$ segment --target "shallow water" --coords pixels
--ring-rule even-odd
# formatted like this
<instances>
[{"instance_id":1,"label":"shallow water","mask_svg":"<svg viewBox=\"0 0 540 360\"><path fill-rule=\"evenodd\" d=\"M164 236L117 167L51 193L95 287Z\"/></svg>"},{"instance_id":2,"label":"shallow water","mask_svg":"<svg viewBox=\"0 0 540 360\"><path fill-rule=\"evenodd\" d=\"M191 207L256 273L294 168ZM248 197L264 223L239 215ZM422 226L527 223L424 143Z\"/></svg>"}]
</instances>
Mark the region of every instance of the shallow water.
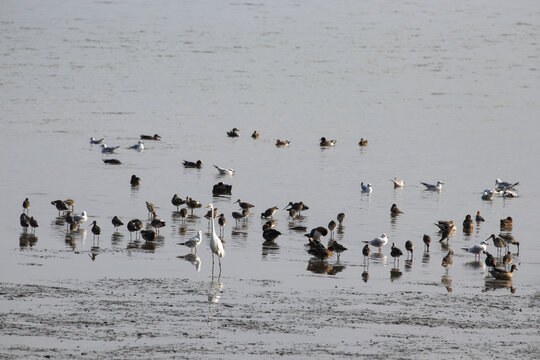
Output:
<instances>
[{"instance_id":1,"label":"shallow water","mask_svg":"<svg viewBox=\"0 0 540 360\"><path fill-rule=\"evenodd\" d=\"M94 356L125 357L171 357L186 343L194 357L271 356L276 353L291 357L345 356L457 358L468 344L466 355L479 358L484 350L499 358L513 350L522 358L539 353L538 330L526 320L538 316L540 246L536 240L537 169L534 165L540 151L537 141L540 8L536 2L456 4L452 2L293 2L212 3L163 1L158 3L82 2L68 6L60 2L21 1L2 4L0 15L2 35L0 129L4 135L0 183L5 205L0 211L5 250L1 253L2 325L10 332L0 340L2 357L54 354L60 357ZM493 281L483 264L461 249L499 233L499 219L511 216L515 221L512 234L521 242L521 252L511 247L518 270L510 284ZM222 277L212 278L212 259L208 244L208 224L201 208L183 224L169 200L176 194L214 205L227 216ZM125 227L115 234L110 221L115 214L125 221L147 218L145 200L156 204L158 215L167 222L154 253L128 248L130 236ZM324 227L342 211L348 216L336 237L349 250L323 263L312 261L304 246L308 239L289 226ZM50 200L75 198L75 212L87 211L90 219L79 233L69 235ZM447 275L440 263L448 248L439 244L434 222L453 218L459 228L448 244L456 255ZM277 205L278 248L263 248L260 212ZM519 182L519 198L481 201L482 190L493 187L496 178ZM25 196L31 200L30 214L40 222L35 239L22 236L18 219ZM361 243L387 232L391 242L364 267ZM198 250L200 269L182 258L190 250L178 245L200 230L206 235ZM406 239L416 244L412 262L401 257L397 274L389 254L392 241L403 250ZM235 226L230 212L238 210L236 199L256 204L247 222ZM479 210L486 220L466 236L460 226L465 216ZM289 201L302 201L311 207L292 223L283 209ZM103 156L98 146L87 143L90 135L121 146L114 156ZM161 134L161 142L146 141L142 153L127 149L143 134ZM211 186L220 181L233 185L232 196L212 197ZM420 183L440 180L445 182L442 192L426 192ZM73 329L68 318L84 321L88 312L100 320ZM98 244L93 241L89 225L95 219L103 230ZM219 176L212 164L235 168L235 176ZM335 148L321 148L317 141L322 136L338 140ZM429 256L422 251L424 232L434 239ZM203 161L201 170L182 168L182 160ZM404 189L394 189L388 180L396 176L406 180ZM142 185L133 189L128 182L133 173L142 178ZM389 208L395 202L405 213L392 219ZM360 193L360 182L373 183L373 194ZM104 165L102 158L120 158L121 166ZM396 353L386 344L398 338L402 351ZM277 138L291 140L291 146L278 148L274 145ZM227 138L226 130L240 128L240 138ZM154 319L136 316L146 312L160 314ZM361 137L369 139L369 147L357 146ZM256 128L262 135L255 141L249 136ZM107 305L114 301L124 302L118 310ZM179 331L202 335L197 341ZM115 333L111 341L96 333ZM217 338L229 354L214 346ZM138 335L144 327L153 336ZM242 336L227 334L228 327ZM46 330L57 323L60 330ZM497 253L491 241L488 250Z\"/></svg>"}]
</instances>

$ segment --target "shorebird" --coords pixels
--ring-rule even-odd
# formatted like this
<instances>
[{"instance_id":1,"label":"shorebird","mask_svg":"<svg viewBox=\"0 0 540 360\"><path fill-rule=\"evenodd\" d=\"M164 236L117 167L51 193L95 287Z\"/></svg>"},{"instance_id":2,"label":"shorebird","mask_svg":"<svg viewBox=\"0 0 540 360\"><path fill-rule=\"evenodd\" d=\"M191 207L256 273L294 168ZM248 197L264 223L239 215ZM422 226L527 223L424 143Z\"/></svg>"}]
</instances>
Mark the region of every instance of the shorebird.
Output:
<instances>
[{"instance_id":1,"label":"shorebird","mask_svg":"<svg viewBox=\"0 0 540 360\"><path fill-rule=\"evenodd\" d=\"M180 208L179 214L182 219L183 223L184 222L186 217L187 217L188 214L188 210L186 208L182 208L181 210Z\"/></svg>"},{"instance_id":2,"label":"shorebird","mask_svg":"<svg viewBox=\"0 0 540 360\"><path fill-rule=\"evenodd\" d=\"M118 165L122 164L120 160L116 159L103 159L103 161L105 164L114 165Z\"/></svg>"},{"instance_id":3,"label":"shorebird","mask_svg":"<svg viewBox=\"0 0 540 360\"><path fill-rule=\"evenodd\" d=\"M395 176L394 179L393 179L389 181L393 182L394 188L399 188L404 187L404 180L398 180Z\"/></svg>"},{"instance_id":4,"label":"shorebird","mask_svg":"<svg viewBox=\"0 0 540 360\"><path fill-rule=\"evenodd\" d=\"M278 207L276 206L273 207L269 208L268 209L264 211L266 212L261 213L261 218L273 218L274 213L277 211Z\"/></svg>"},{"instance_id":5,"label":"shorebird","mask_svg":"<svg viewBox=\"0 0 540 360\"><path fill-rule=\"evenodd\" d=\"M425 234L423 236L423 241L426 247L426 252L429 252L429 248L431 243L431 237L429 235Z\"/></svg>"},{"instance_id":6,"label":"shorebird","mask_svg":"<svg viewBox=\"0 0 540 360\"><path fill-rule=\"evenodd\" d=\"M443 190L442 189L442 185L445 183L441 181L438 181L436 185L426 183L422 182L420 183L426 187L426 190L437 191Z\"/></svg>"},{"instance_id":7,"label":"shorebird","mask_svg":"<svg viewBox=\"0 0 540 360\"><path fill-rule=\"evenodd\" d=\"M411 240L407 240L405 244L405 247L408 252L410 252L411 258L413 257L414 245L412 241Z\"/></svg>"},{"instance_id":8,"label":"shorebird","mask_svg":"<svg viewBox=\"0 0 540 360\"><path fill-rule=\"evenodd\" d=\"M338 261L341 253L347 250L347 248L340 244L336 241L335 240L331 240L331 244L329 244L328 249L328 250L336 253Z\"/></svg>"},{"instance_id":9,"label":"shorebird","mask_svg":"<svg viewBox=\"0 0 540 360\"><path fill-rule=\"evenodd\" d=\"M236 128L231 129L233 130L227 132L228 137L239 137L239 134L237 132L240 130Z\"/></svg>"},{"instance_id":10,"label":"shorebird","mask_svg":"<svg viewBox=\"0 0 540 360\"><path fill-rule=\"evenodd\" d=\"M518 253L519 255L519 248L520 244L514 237L514 236L508 233L501 233L500 232L499 237L503 238L506 242L509 249L509 245L513 245L517 246L518 250L517 254Z\"/></svg>"},{"instance_id":11,"label":"shorebird","mask_svg":"<svg viewBox=\"0 0 540 360\"><path fill-rule=\"evenodd\" d=\"M367 244L363 247L362 252L362 253L364 257L364 264L366 264L366 259L368 264L369 262L369 257L371 253L371 251L368 244Z\"/></svg>"},{"instance_id":12,"label":"shorebird","mask_svg":"<svg viewBox=\"0 0 540 360\"><path fill-rule=\"evenodd\" d=\"M486 240L486 242L490 240L488 239L492 239L495 247L497 248L497 254L499 254L502 248L508 247L506 242L503 238L499 237L494 234L491 234Z\"/></svg>"},{"instance_id":13,"label":"shorebird","mask_svg":"<svg viewBox=\"0 0 540 360\"><path fill-rule=\"evenodd\" d=\"M71 199L65 199L64 202L67 206L71 208L71 209L69 210L74 211L75 200Z\"/></svg>"},{"instance_id":14,"label":"shorebird","mask_svg":"<svg viewBox=\"0 0 540 360\"><path fill-rule=\"evenodd\" d=\"M115 153L113 152L121 146L110 146L110 147L105 144L103 144L101 145L102 151L101 149L102 153Z\"/></svg>"},{"instance_id":15,"label":"shorebird","mask_svg":"<svg viewBox=\"0 0 540 360\"><path fill-rule=\"evenodd\" d=\"M216 165L213 165L221 175L230 175L230 176L234 175L235 171L235 170L231 168L227 169Z\"/></svg>"},{"instance_id":16,"label":"shorebird","mask_svg":"<svg viewBox=\"0 0 540 360\"><path fill-rule=\"evenodd\" d=\"M310 209L309 208L309 207L302 202L298 202L294 203L293 202L289 202L289 204L283 209L288 210L289 207L293 209L294 209L299 215L301 211Z\"/></svg>"},{"instance_id":17,"label":"shorebird","mask_svg":"<svg viewBox=\"0 0 540 360\"><path fill-rule=\"evenodd\" d=\"M452 255L453 255L453 251L451 250L450 249L448 253L442 260L441 265L446 268L446 271L448 271L449 266L451 266L453 262Z\"/></svg>"},{"instance_id":18,"label":"shorebird","mask_svg":"<svg viewBox=\"0 0 540 360\"><path fill-rule=\"evenodd\" d=\"M238 203L240 207L240 208L244 209L248 209L253 207L255 206L251 204L246 202L242 202L239 198L238 200L233 203Z\"/></svg>"},{"instance_id":19,"label":"shorebird","mask_svg":"<svg viewBox=\"0 0 540 360\"><path fill-rule=\"evenodd\" d=\"M396 257L398 261L398 267L399 265L399 257L403 255L403 253L401 249L400 249L395 246L395 243L393 243L391 248L391 252L390 254L394 259L394 267L395 265Z\"/></svg>"},{"instance_id":20,"label":"shorebird","mask_svg":"<svg viewBox=\"0 0 540 360\"><path fill-rule=\"evenodd\" d=\"M473 229L474 225L471 215L468 214L464 220L463 223L463 231L466 232L470 233Z\"/></svg>"},{"instance_id":21,"label":"shorebird","mask_svg":"<svg viewBox=\"0 0 540 360\"><path fill-rule=\"evenodd\" d=\"M327 235L328 233L328 229L322 226L318 226L320 227L313 228L310 232L309 234L305 234L305 236L314 240L315 241L319 241L320 238Z\"/></svg>"},{"instance_id":22,"label":"shorebird","mask_svg":"<svg viewBox=\"0 0 540 360\"><path fill-rule=\"evenodd\" d=\"M507 218L503 219L500 220L500 226L501 230L511 230L513 226L513 221L512 217L508 216Z\"/></svg>"},{"instance_id":23,"label":"shorebird","mask_svg":"<svg viewBox=\"0 0 540 360\"><path fill-rule=\"evenodd\" d=\"M511 253L509 250L506 255L503 256L503 261L502 263L504 266L509 265L513 262L513 258Z\"/></svg>"},{"instance_id":24,"label":"shorebird","mask_svg":"<svg viewBox=\"0 0 540 360\"><path fill-rule=\"evenodd\" d=\"M28 216L23 212L20 216L20 224L22 227L24 232L26 233L28 228L30 225L30 220Z\"/></svg>"},{"instance_id":25,"label":"shorebird","mask_svg":"<svg viewBox=\"0 0 540 360\"><path fill-rule=\"evenodd\" d=\"M442 220L440 220L436 223L435 224L440 230L441 231L447 228L455 228L455 225L453 220L448 221Z\"/></svg>"},{"instance_id":26,"label":"shorebird","mask_svg":"<svg viewBox=\"0 0 540 360\"><path fill-rule=\"evenodd\" d=\"M140 139L143 140L152 140L157 141L161 140L161 136L157 134L153 134L155 135L140 135Z\"/></svg>"},{"instance_id":27,"label":"shorebird","mask_svg":"<svg viewBox=\"0 0 540 360\"><path fill-rule=\"evenodd\" d=\"M156 240L157 238L157 233L153 230L140 230L141 237L147 242L152 242Z\"/></svg>"},{"instance_id":28,"label":"shorebird","mask_svg":"<svg viewBox=\"0 0 540 360\"><path fill-rule=\"evenodd\" d=\"M342 213L338 213L337 218L339 224L341 227L346 217L345 213L341 212Z\"/></svg>"},{"instance_id":29,"label":"shorebird","mask_svg":"<svg viewBox=\"0 0 540 360\"><path fill-rule=\"evenodd\" d=\"M482 252L486 255L485 262L486 266L494 268L496 267L496 260L487 250Z\"/></svg>"},{"instance_id":30,"label":"shorebird","mask_svg":"<svg viewBox=\"0 0 540 360\"><path fill-rule=\"evenodd\" d=\"M251 136L254 140L255 139L259 138L260 134L255 130L254 130Z\"/></svg>"},{"instance_id":31,"label":"shorebird","mask_svg":"<svg viewBox=\"0 0 540 360\"><path fill-rule=\"evenodd\" d=\"M155 228L158 235L159 235L159 229L165 226L166 224L164 220L157 218L153 218L151 222L151 226Z\"/></svg>"},{"instance_id":32,"label":"shorebird","mask_svg":"<svg viewBox=\"0 0 540 360\"><path fill-rule=\"evenodd\" d=\"M388 238L386 234L382 234L381 236L368 241L362 241L374 247L380 248L379 249L379 254L381 251L382 247L386 245L388 241Z\"/></svg>"},{"instance_id":33,"label":"shorebird","mask_svg":"<svg viewBox=\"0 0 540 360\"><path fill-rule=\"evenodd\" d=\"M333 220L331 220L328 225L328 229L330 230L331 235L331 239L333 239L333 234L336 227L336 222Z\"/></svg>"},{"instance_id":34,"label":"shorebird","mask_svg":"<svg viewBox=\"0 0 540 360\"><path fill-rule=\"evenodd\" d=\"M146 207L148 211L148 218L155 218L156 216L156 208L154 204L150 202L146 201Z\"/></svg>"},{"instance_id":35,"label":"shorebird","mask_svg":"<svg viewBox=\"0 0 540 360\"><path fill-rule=\"evenodd\" d=\"M496 188L497 191L510 190L515 190L515 186L519 185L519 182L514 183L504 182L497 178L495 182Z\"/></svg>"},{"instance_id":36,"label":"shorebird","mask_svg":"<svg viewBox=\"0 0 540 360\"><path fill-rule=\"evenodd\" d=\"M87 215L86 211L82 211L80 215L73 215L74 222L81 224L82 223L86 222L88 218L87 219Z\"/></svg>"},{"instance_id":37,"label":"shorebird","mask_svg":"<svg viewBox=\"0 0 540 360\"><path fill-rule=\"evenodd\" d=\"M136 176L136 175L133 174L131 177L130 182L131 186L137 186L141 184L141 178Z\"/></svg>"},{"instance_id":38,"label":"shorebird","mask_svg":"<svg viewBox=\"0 0 540 360\"><path fill-rule=\"evenodd\" d=\"M449 238L456 230L456 226L454 225L447 227L442 230L441 231L441 237L439 240L439 242L444 242L442 241L447 240L448 243Z\"/></svg>"},{"instance_id":39,"label":"shorebird","mask_svg":"<svg viewBox=\"0 0 540 360\"><path fill-rule=\"evenodd\" d=\"M130 146L130 149L134 149L135 150L140 151L144 150L144 145L142 140L138 140L137 144Z\"/></svg>"},{"instance_id":40,"label":"shorebird","mask_svg":"<svg viewBox=\"0 0 540 360\"><path fill-rule=\"evenodd\" d=\"M498 280L511 280L515 269L517 272L517 265L513 264L510 271L502 270L503 269L494 268L490 270L490 274Z\"/></svg>"},{"instance_id":41,"label":"shorebird","mask_svg":"<svg viewBox=\"0 0 540 360\"><path fill-rule=\"evenodd\" d=\"M324 137L321 137L320 142L320 146L323 147L330 147L335 145L336 144L336 140L328 140Z\"/></svg>"},{"instance_id":42,"label":"shorebird","mask_svg":"<svg viewBox=\"0 0 540 360\"><path fill-rule=\"evenodd\" d=\"M195 249L195 254L197 251L197 246L201 243L202 239L202 231L198 231L197 235L196 235L192 237L187 241L186 242L178 243L178 245L182 245L186 246L192 250Z\"/></svg>"},{"instance_id":43,"label":"shorebird","mask_svg":"<svg viewBox=\"0 0 540 360\"><path fill-rule=\"evenodd\" d=\"M131 233L134 232L136 233L135 235L137 239L137 231L138 232L142 229L143 225L142 221L141 221L137 219L132 219L134 220L130 220L127 224L127 228L130 233L130 240L131 238Z\"/></svg>"},{"instance_id":44,"label":"shorebird","mask_svg":"<svg viewBox=\"0 0 540 360\"><path fill-rule=\"evenodd\" d=\"M199 168L199 170L202 166L202 161L200 160L195 161L197 162L188 161L184 160L183 162L183 166L186 168Z\"/></svg>"},{"instance_id":45,"label":"shorebird","mask_svg":"<svg viewBox=\"0 0 540 360\"><path fill-rule=\"evenodd\" d=\"M220 227L220 235L221 237L225 224L226 226L226 219L224 214L223 213L219 215L218 220L218 224Z\"/></svg>"},{"instance_id":46,"label":"shorebird","mask_svg":"<svg viewBox=\"0 0 540 360\"><path fill-rule=\"evenodd\" d=\"M214 254L218 256L219 265L220 269L220 275L221 273L221 261L220 259L225 256L225 253L221 239L218 237L215 231L214 219L212 219L212 233L210 241L210 246L212 253L213 267L214 265ZM213 213L213 204L210 204L206 206L206 207L211 209Z\"/></svg>"},{"instance_id":47,"label":"shorebird","mask_svg":"<svg viewBox=\"0 0 540 360\"><path fill-rule=\"evenodd\" d=\"M368 144L368 140L363 138L361 138L359 142L359 145L362 146L367 146Z\"/></svg>"},{"instance_id":48,"label":"shorebird","mask_svg":"<svg viewBox=\"0 0 540 360\"><path fill-rule=\"evenodd\" d=\"M99 226L98 226L96 221L94 220L91 224L92 228L91 230L93 234L93 238L94 240L96 236L98 237L98 241L99 241L99 237L101 233L101 230Z\"/></svg>"},{"instance_id":49,"label":"shorebird","mask_svg":"<svg viewBox=\"0 0 540 360\"><path fill-rule=\"evenodd\" d=\"M103 142L104 138L98 139L93 138L95 137L91 137L90 140L90 144L101 144Z\"/></svg>"},{"instance_id":50,"label":"shorebird","mask_svg":"<svg viewBox=\"0 0 540 360\"><path fill-rule=\"evenodd\" d=\"M480 215L480 211L477 211L476 217L475 218L476 222L483 222L486 220Z\"/></svg>"},{"instance_id":51,"label":"shorebird","mask_svg":"<svg viewBox=\"0 0 540 360\"><path fill-rule=\"evenodd\" d=\"M188 196L186 200L186 204L191 210L192 215L194 210L196 208L201 208L202 206L202 204L195 200L189 197Z\"/></svg>"},{"instance_id":52,"label":"shorebird","mask_svg":"<svg viewBox=\"0 0 540 360\"><path fill-rule=\"evenodd\" d=\"M174 194L171 200L171 204L172 202L173 206L176 206L177 210L178 212L179 210L179 206L180 206L186 203L186 201L181 198L176 194Z\"/></svg>"},{"instance_id":53,"label":"shorebird","mask_svg":"<svg viewBox=\"0 0 540 360\"><path fill-rule=\"evenodd\" d=\"M309 238L308 247L309 245L308 253L312 255L322 261L332 256L333 252L325 247L323 244L318 241L311 238Z\"/></svg>"},{"instance_id":54,"label":"shorebird","mask_svg":"<svg viewBox=\"0 0 540 360\"><path fill-rule=\"evenodd\" d=\"M366 185L365 186L363 182L361 184L361 189L362 193L372 193L372 187L371 183L369 183Z\"/></svg>"},{"instance_id":55,"label":"shorebird","mask_svg":"<svg viewBox=\"0 0 540 360\"><path fill-rule=\"evenodd\" d=\"M487 189L483 191L481 198L483 200L492 200L493 194L494 194L493 190L491 190Z\"/></svg>"},{"instance_id":56,"label":"shorebird","mask_svg":"<svg viewBox=\"0 0 540 360\"><path fill-rule=\"evenodd\" d=\"M476 262L478 256L478 260L480 255L480 254L487 250L487 243L488 242L484 241L479 244L476 244L468 248L464 247L462 249L475 255L475 260Z\"/></svg>"},{"instance_id":57,"label":"shorebird","mask_svg":"<svg viewBox=\"0 0 540 360\"><path fill-rule=\"evenodd\" d=\"M35 230L38 226L39 228L39 225L36 219L35 220L33 216L31 218L30 216L29 222L31 229L32 227L32 232L35 233Z\"/></svg>"},{"instance_id":58,"label":"shorebird","mask_svg":"<svg viewBox=\"0 0 540 360\"><path fill-rule=\"evenodd\" d=\"M290 217L293 219L298 216L298 212L293 208L290 208L288 211Z\"/></svg>"},{"instance_id":59,"label":"shorebird","mask_svg":"<svg viewBox=\"0 0 540 360\"><path fill-rule=\"evenodd\" d=\"M25 198L25 199L22 204L23 210L24 213L25 211L28 215L29 208L30 206L30 202L28 198Z\"/></svg>"},{"instance_id":60,"label":"shorebird","mask_svg":"<svg viewBox=\"0 0 540 360\"><path fill-rule=\"evenodd\" d=\"M116 216L115 215L111 221L115 229L115 231L118 231L118 227L122 226L125 224Z\"/></svg>"},{"instance_id":61,"label":"shorebird","mask_svg":"<svg viewBox=\"0 0 540 360\"><path fill-rule=\"evenodd\" d=\"M56 208L59 212L59 216L61 211L68 211L68 207L67 206L64 202L63 200L55 200L50 202L52 203L50 204L55 205Z\"/></svg>"},{"instance_id":62,"label":"shorebird","mask_svg":"<svg viewBox=\"0 0 540 360\"><path fill-rule=\"evenodd\" d=\"M392 215L398 215L403 213L404 212L400 210L395 203L393 204L392 205L390 211Z\"/></svg>"},{"instance_id":63,"label":"shorebird","mask_svg":"<svg viewBox=\"0 0 540 360\"><path fill-rule=\"evenodd\" d=\"M226 184L222 183L224 182L220 182L216 184L214 184L212 189L212 193L214 196L225 195L231 195L232 193L232 185Z\"/></svg>"},{"instance_id":64,"label":"shorebird","mask_svg":"<svg viewBox=\"0 0 540 360\"><path fill-rule=\"evenodd\" d=\"M265 228L262 235L266 242L271 243L272 243L282 234L279 231L269 227L265 227Z\"/></svg>"},{"instance_id":65,"label":"shorebird","mask_svg":"<svg viewBox=\"0 0 540 360\"><path fill-rule=\"evenodd\" d=\"M283 141L279 139L277 139L276 144L277 147L284 146L289 146L290 142L289 140L285 140Z\"/></svg>"},{"instance_id":66,"label":"shorebird","mask_svg":"<svg viewBox=\"0 0 540 360\"><path fill-rule=\"evenodd\" d=\"M243 213L237 212L232 212L232 214L231 214L233 218L234 218L236 222L236 226L238 226L238 221L244 218L244 217Z\"/></svg>"}]
</instances>

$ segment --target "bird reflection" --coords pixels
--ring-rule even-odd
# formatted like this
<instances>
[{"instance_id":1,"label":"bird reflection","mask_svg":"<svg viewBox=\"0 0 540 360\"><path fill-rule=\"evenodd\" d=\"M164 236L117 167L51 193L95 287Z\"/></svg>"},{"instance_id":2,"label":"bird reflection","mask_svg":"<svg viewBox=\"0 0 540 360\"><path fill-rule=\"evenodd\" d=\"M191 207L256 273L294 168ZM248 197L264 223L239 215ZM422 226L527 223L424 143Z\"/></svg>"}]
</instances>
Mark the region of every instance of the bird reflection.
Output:
<instances>
[{"instance_id":1,"label":"bird reflection","mask_svg":"<svg viewBox=\"0 0 540 360\"><path fill-rule=\"evenodd\" d=\"M412 257L411 259L405 260L405 270L408 272L412 270L413 262Z\"/></svg>"},{"instance_id":2,"label":"bird reflection","mask_svg":"<svg viewBox=\"0 0 540 360\"><path fill-rule=\"evenodd\" d=\"M264 241L262 244L262 257L264 258L268 256L269 255L275 255L279 254L279 249L280 251L279 245L274 241Z\"/></svg>"},{"instance_id":3,"label":"bird reflection","mask_svg":"<svg viewBox=\"0 0 540 360\"><path fill-rule=\"evenodd\" d=\"M74 251L77 245L75 237L76 236L72 233L66 233L65 238L65 244L72 248Z\"/></svg>"},{"instance_id":4,"label":"bird reflection","mask_svg":"<svg viewBox=\"0 0 540 360\"><path fill-rule=\"evenodd\" d=\"M452 278L451 280L450 274L449 276L447 272L446 274L441 277L441 283L444 285L448 292L452 292L452 287L451 289L452 282Z\"/></svg>"},{"instance_id":5,"label":"bird reflection","mask_svg":"<svg viewBox=\"0 0 540 360\"><path fill-rule=\"evenodd\" d=\"M335 275L340 272L344 270L346 266L340 263L330 264L325 260L321 260L313 258L309 260L307 270L317 274L322 274Z\"/></svg>"},{"instance_id":6,"label":"bird reflection","mask_svg":"<svg viewBox=\"0 0 540 360\"><path fill-rule=\"evenodd\" d=\"M390 271L390 277L391 281L393 281L397 279L403 275L401 274L403 274L399 268L392 268Z\"/></svg>"},{"instance_id":7,"label":"bird reflection","mask_svg":"<svg viewBox=\"0 0 540 360\"><path fill-rule=\"evenodd\" d=\"M474 269L485 269L486 266L484 261L468 261L470 262L466 262L463 264L466 268L467 267Z\"/></svg>"},{"instance_id":8,"label":"bird reflection","mask_svg":"<svg viewBox=\"0 0 540 360\"><path fill-rule=\"evenodd\" d=\"M179 256L177 257L185 260L189 262L193 265L195 266L197 272L198 271L199 273L201 266L201 260L196 254L192 253L188 253L188 254L181 256Z\"/></svg>"},{"instance_id":9,"label":"bird reflection","mask_svg":"<svg viewBox=\"0 0 540 360\"><path fill-rule=\"evenodd\" d=\"M212 275L212 280L209 285L208 290L208 302L211 303L218 303L220 299L223 292L223 285L220 281L220 277L219 276L217 282L214 281L214 277Z\"/></svg>"},{"instance_id":10,"label":"bird reflection","mask_svg":"<svg viewBox=\"0 0 540 360\"><path fill-rule=\"evenodd\" d=\"M93 262L94 261L95 261L97 257L100 254L99 239L95 245L93 242L93 246L91 248L91 252L89 255Z\"/></svg>"},{"instance_id":11,"label":"bird reflection","mask_svg":"<svg viewBox=\"0 0 540 360\"><path fill-rule=\"evenodd\" d=\"M333 267L326 273L329 275L335 275L340 272L344 270L346 266L341 264L337 264L337 263L331 266Z\"/></svg>"},{"instance_id":12,"label":"bird reflection","mask_svg":"<svg viewBox=\"0 0 540 360\"><path fill-rule=\"evenodd\" d=\"M485 287L482 291L482 292L493 291L499 289L509 289L509 291L513 294L517 290L513 287L512 280L499 280L491 278L486 278L485 281Z\"/></svg>"},{"instance_id":13,"label":"bird reflection","mask_svg":"<svg viewBox=\"0 0 540 360\"><path fill-rule=\"evenodd\" d=\"M366 284L369 278L369 272L366 270L364 270L361 275L362 277L362 279Z\"/></svg>"},{"instance_id":14,"label":"bird reflection","mask_svg":"<svg viewBox=\"0 0 540 360\"><path fill-rule=\"evenodd\" d=\"M122 240L124 236L123 234L118 232L114 232L111 236L111 243L114 245L119 245L119 244Z\"/></svg>"},{"instance_id":15,"label":"bird reflection","mask_svg":"<svg viewBox=\"0 0 540 360\"><path fill-rule=\"evenodd\" d=\"M380 263L385 264L387 261L387 256L382 253L378 252L374 252L376 253L371 253L370 257L369 255L370 261L375 261L375 263Z\"/></svg>"},{"instance_id":16,"label":"bird reflection","mask_svg":"<svg viewBox=\"0 0 540 360\"><path fill-rule=\"evenodd\" d=\"M428 252L424 252L422 259L422 263L425 264L429 264L430 258L430 253Z\"/></svg>"}]
</instances>

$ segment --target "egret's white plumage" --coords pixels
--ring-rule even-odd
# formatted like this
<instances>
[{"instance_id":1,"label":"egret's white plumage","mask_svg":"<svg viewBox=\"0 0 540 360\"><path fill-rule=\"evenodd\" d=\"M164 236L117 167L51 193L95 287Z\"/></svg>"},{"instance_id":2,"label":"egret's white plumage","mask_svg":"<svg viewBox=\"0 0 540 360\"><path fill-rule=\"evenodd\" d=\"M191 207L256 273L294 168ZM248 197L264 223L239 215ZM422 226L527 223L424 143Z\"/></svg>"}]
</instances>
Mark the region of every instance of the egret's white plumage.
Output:
<instances>
[{"instance_id":1,"label":"egret's white plumage","mask_svg":"<svg viewBox=\"0 0 540 360\"><path fill-rule=\"evenodd\" d=\"M371 183L368 183L366 186L362 181L361 186L361 191L364 193L371 193L372 191L372 187Z\"/></svg>"},{"instance_id":2,"label":"egret's white plumage","mask_svg":"<svg viewBox=\"0 0 540 360\"><path fill-rule=\"evenodd\" d=\"M444 184L445 183L439 180L436 185L426 183L422 182L420 183L423 184L426 188L427 190L438 191L442 190L442 184Z\"/></svg>"},{"instance_id":3,"label":"egret's white plumage","mask_svg":"<svg viewBox=\"0 0 540 360\"><path fill-rule=\"evenodd\" d=\"M212 253L213 265L214 263L214 254L218 256L220 271L221 273L221 261L220 259L225 256L225 253L222 241L221 240L216 233L215 230L214 218L212 218L212 235L210 241L210 246ZM213 214L214 209L213 204L210 204L206 206L206 208L210 208Z\"/></svg>"},{"instance_id":4,"label":"egret's white plumage","mask_svg":"<svg viewBox=\"0 0 540 360\"><path fill-rule=\"evenodd\" d=\"M232 176L235 172L235 170L231 168L227 169L216 165L213 165L218 171L221 175L230 175Z\"/></svg>"}]
</instances>

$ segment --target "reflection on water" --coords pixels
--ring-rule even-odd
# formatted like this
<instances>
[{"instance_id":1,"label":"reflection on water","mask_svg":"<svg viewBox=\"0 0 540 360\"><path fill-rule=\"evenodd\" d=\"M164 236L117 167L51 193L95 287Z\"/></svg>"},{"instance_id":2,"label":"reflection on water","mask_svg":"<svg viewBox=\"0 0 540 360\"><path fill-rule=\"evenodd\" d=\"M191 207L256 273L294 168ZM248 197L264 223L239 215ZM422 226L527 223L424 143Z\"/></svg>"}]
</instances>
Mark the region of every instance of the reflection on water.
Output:
<instances>
[{"instance_id":1,"label":"reflection on water","mask_svg":"<svg viewBox=\"0 0 540 360\"><path fill-rule=\"evenodd\" d=\"M334 275L344 270L346 266L337 262L333 264L329 264L327 260L320 260L315 258L309 259L307 270L314 273L319 274L323 274Z\"/></svg>"},{"instance_id":2,"label":"reflection on water","mask_svg":"<svg viewBox=\"0 0 540 360\"><path fill-rule=\"evenodd\" d=\"M111 236L111 244L115 246L121 245L121 243L124 237L124 234L118 232L114 232Z\"/></svg>"},{"instance_id":3,"label":"reflection on water","mask_svg":"<svg viewBox=\"0 0 540 360\"><path fill-rule=\"evenodd\" d=\"M367 282L369 278L369 272L366 270L364 270L361 275L363 281L367 283Z\"/></svg>"},{"instance_id":4,"label":"reflection on water","mask_svg":"<svg viewBox=\"0 0 540 360\"><path fill-rule=\"evenodd\" d=\"M385 253L379 252L373 252L375 253L371 253L369 257L370 258L369 262L374 261L372 262L379 263L385 265L387 264L387 256L383 254Z\"/></svg>"},{"instance_id":5,"label":"reflection on water","mask_svg":"<svg viewBox=\"0 0 540 360\"><path fill-rule=\"evenodd\" d=\"M441 282L445 287L447 290L447 292L452 292L452 287L451 289L452 281L452 280L449 274L446 272L441 278Z\"/></svg>"},{"instance_id":6,"label":"reflection on water","mask_svg":"<svg viewBox=\"0 0 540 360\"><path fill-rule=\"evenodd\" d=\"M208 302L211 303L218 303L220 300L223 293L223 284L220 280L220 277L218 277L217 281L214 281L214 277L212 275L212 280L209 284L208 289Z\"/></svg>"},{"instance_id":7,"label":"reflection on water","mask_svg":"<svg viewBox=\"0 0 540 360\"><path fill-rule=\"evenodd\" d=\"M390 271L390 277L391 281L393 281L401 277L403 273L402 272L399 268L392 268Z\"/></svg>"},{"instance_id":8,"label":"reflection on water","mask_svg":"<svg viewBox=\"0 0 540 360\"><path fill-rule=\"evenodd\" d=\"M270 255L278 255L280 252L280 248L278 244L274 241L264 241L262 245L262 258L266 258Z\"/></svg>"},{"instance_id":9,"label":"reflection on water","mask_svg":"<svg viewBox=\"0 0 540 360\"><path fill-rule=\"evenodd\" d=\"M485 278L485 286L482 292L493 291L497 290L498 289L507 289L513 294L517 290L513 287L512 280L499 280L492 278Z\"/></svg>"},{"instance_id":10,"label":"reflection on water","mask_svg":"<svg viewBox=\"0 0 540 360\"><path fill-rule=\"evenodd\" d=\"M430 252L424 252L423 254L422 261L423 265L424 263L424 267L427 267L428 263L429 265L430 259Z\"/></svg>"},{"instance_id":11,"label":"reflection on water","mask_svg":"<svg viewBox=\"0 0 540 360\"><path fill-rule=\"evenodd\" d=\"M37 243L38 239L36 235L30 233L26 233L24 232L20 234L19 239L19 245L21 248L28 247L32 247Z\"/></svg>"},{"instance_id":12,"label":"reflection on water","mask_svg":"<svg viewBox=\"0 0 540 360\"><path fill-rule=\"evenodd\" d=\"M405 271L410 272L412 270L413 266L413 260L412 258L408 260L405 260Z\"/></svg>"},{"instance_id":13,"label":"reflection on water","mask_svg":"<svg viewBox=\"0 0 540 360\"><path fill-rule=\"evenodd\" d=\"M192 253L188 253L188 254L180 256L177 256L177 258L183 259L189 262L193 265L194 265L197 272L199 272L201 268L201 264L202 264L201 260L196 254Z\"/></svg>"},{"instance_id":14,"label":"reflection on water","mask_svg":"<svg viewBox=\"0 0 540 360\"><path fill-rule=\"evenodd\" d=\"M486 266L484 261L476 260L474 261L469 261L464 263L463 266L468 268L475 269L485 269Z\"/></svg>"}]
</instances>

